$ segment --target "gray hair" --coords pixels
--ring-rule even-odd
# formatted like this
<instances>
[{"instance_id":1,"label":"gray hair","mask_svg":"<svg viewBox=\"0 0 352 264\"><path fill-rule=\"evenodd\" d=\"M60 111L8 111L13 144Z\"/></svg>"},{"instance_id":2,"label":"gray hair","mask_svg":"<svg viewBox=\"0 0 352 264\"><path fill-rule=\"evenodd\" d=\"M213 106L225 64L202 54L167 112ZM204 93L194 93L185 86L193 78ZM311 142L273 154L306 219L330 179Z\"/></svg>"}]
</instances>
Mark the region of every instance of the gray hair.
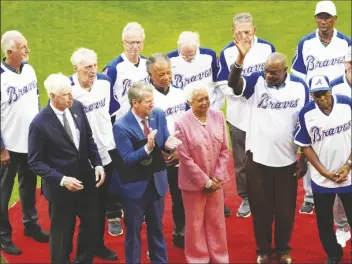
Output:
<instances>
[{"instance_id":1,"label":"gray hair","mask_svg":"<svg viewBox=\"0 0 352 264\"><path fill-rule=\"evenodd\" d=\"M171 64L170 60L168 56L162 53L156 53L152 55L147 59L146 64L147 71L149 75L151 74L151 70L154 64L160 61L165 61L171 65Z\"/></svg>"},{"instance_id":2,"label":"gray hair","mask_svg":"<svg viewBox=\"0 0 352 264\"><path fill-rule=\"evenodd\" d=\"M79 48L73 53L70 59L72 65L76 66L79 68L85 67L85 66L98 63L97 62L97 54L92 50L91 50L84 48Z\"/></svg>"},{"instance_id":3,"label":"gray hair","mask_svg":"<svg viewBox=\"0 0 352 264\"><path fill-rule=\"evenodd\" d=\"M52 74L48 76L44 82L44 86L47 92L49 99L51 93L57 95L64 89L68 87L71 87L71 83L68 77L62 74L62 73L58 73L56 74Z\"/></svg>"},{"instance_id":4,"label":"gray hair","mask_svg":"<svg viewBox=\"0 0 352 264\"><path fill-rule=\"evenodd\" d=\"M178 46L179 50L180 49L183 47L189 47L187 46L195 47L197 50L200 46L200 37L198 32L186 31L185 31L180 34L180 35L177 42Z\"/></svg>"},{"instance_id":5,"label":"gray hair","mask_svg":"<svg viewBox=\"0 0 352 264\"><path fill-rule=\"evenodd\" d=\"M239 13L235 15L233 19L233 26L235 29L235 26L241 23L249 23L253 24L253 19L251 14L247 13Z\"/></svg>"},{"instance_id":6,"label":"gray hair","mask_svg":"<svg viewBox=\"0 0 352 264\"><path fill-rule=\"evenodd\" d=\"M279 61L282 65L283 67L287 67L287 60L285 55L281 53L275 52L271 54L270 54L267 59L265 63L266 64L267 64L271 63L275 61Z\"/></svg>"},{"instance_id":7,"label":"gray hair","mask_svg":"<svg viewBox=\"0 0 352 264\"><path fill-rule=\"evenodd\" d=\"M14 50L16 46L17 43L22 40L26 40L25 39L22 33L18 31L14 30L11 30L4 33L1 39L1 47L6 57L9 50Z\"/></svg>"},{"instance_id":8,"label":"gray hair","mask_svg":"<svg viewBox=\"0 0 352 264\"><path fill-rule=\"evenodd\" d=\"M140 82L133 83L133 85L129 88L128 92L128 96L129 102L132 108L132 100L134 99L140 102L145 98L146 93L153 93L154 89L154 88L151 84L140 81Z\"/></svg>"},{"instance_id":9,"label":"gray hair","mask_svg":"<svg viewBox=\"0 0 352 264\"><path fill-rule=\"evenodd\" d=\"M130 22L123 28L122 37L123 42L127 36L141 36L143 39L144 41L145 37L145 32L143 28L139 23L135 22Z\"/></svg>"},{"instance_id":10,"label":"gray hair","mask_svg":"<svg viewBox=\"0 0 352 264\"><path fill-rule=\"evenodd\" d=\"M202 81L196 81L191 83L190 83L185 86L183 91L184 93L185 99L190 102L190 100L191 102L195 92L200 90L204 90L204 89L208 91L207 87L209 86L204 82Z\"/></svg>"}]
</instances>

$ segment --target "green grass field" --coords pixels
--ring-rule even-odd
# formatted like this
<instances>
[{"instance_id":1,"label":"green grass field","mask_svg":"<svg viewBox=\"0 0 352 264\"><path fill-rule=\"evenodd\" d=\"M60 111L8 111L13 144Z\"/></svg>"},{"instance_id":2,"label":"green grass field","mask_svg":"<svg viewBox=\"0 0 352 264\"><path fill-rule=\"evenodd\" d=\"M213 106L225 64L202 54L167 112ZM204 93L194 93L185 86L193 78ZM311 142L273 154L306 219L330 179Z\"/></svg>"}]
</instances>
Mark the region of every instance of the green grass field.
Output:
<instances>
[{"instance_id":1,"label":"green grass field","mask_svg":"<svg viewBox=\"0 0 352 264\"><path fill-rule=\"evenodd\" d=\"M105 64L122 52L121 37L122 28L129 22L136 21L142 24L146 33L146 39L143 55L148 56L156 52L167 52L176 48L176 42L180 33L185 30L198 31L201 39L201 45L214 49L219 55L222 48L232 40L232 19L235 13L248 12L252 14L257 28L257 35L273 43L278 51L286 54L290 63L298 42L301 37L315 30L314 12L317 1L164 1L27 1L8 1L1 1L1 35L8 30L15 29L21 31L28 40L31 51L30 63L34 66L37 74L42 105L46 104L47 96L43 87L43 82L49 74L59 72L69 75L73 72L69 60L72 53L76 48L83 47L95 50L98 54L99 70L103 68ZM351 1L335 1L338 17L336 28L351 37ZM16 185L12 194L11 204L18 199L18 190Z\"/></svg>"}]
</instances>

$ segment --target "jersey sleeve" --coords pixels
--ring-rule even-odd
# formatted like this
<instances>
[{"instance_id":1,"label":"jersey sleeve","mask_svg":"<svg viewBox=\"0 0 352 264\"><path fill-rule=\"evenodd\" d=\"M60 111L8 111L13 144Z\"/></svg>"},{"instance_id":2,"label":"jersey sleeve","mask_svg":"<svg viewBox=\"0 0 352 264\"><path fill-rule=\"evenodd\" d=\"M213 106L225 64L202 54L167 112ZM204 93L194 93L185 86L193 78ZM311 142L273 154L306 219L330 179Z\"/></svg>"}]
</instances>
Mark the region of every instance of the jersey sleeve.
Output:
<instances>
[{"instance_id":1,"label":"jersey sleeve","mask_svg":"<svg viewBox=\"0 0 352 264\"><path fill-rule=\"evenodd\" d=\"M306 66L304 62L303 53L303 49L304 41L300 41L298 45L297 44L296 52L293 58L292 63L291 71L300 77L305 80L307 73Z\"/></svg>"},{"instance_id":2,"label":"jersey sleeve","mask_svg":"<svg viewBox=\"0 0 352 264\"><path fill-rule=\"evenodd\" d=\"M217 81L217 77L219 70L219 61L215 52L216 51L212 51L211 53L212 61L211 66L212 70L213 82L216 82Z\"/></svg>"},{"instance_id":3,"label":"jersey sleeve","mask_svg":"<svg viewBox=\"0 0 352 264\"><path fill-rule=\"evenodd\" d=\"M304 115L305 112L301 110L301 111L299 114L298 119L296 125L295 133L294 138L294 143L299 146L304 147L310 146L311 144L311 139L308 133L305 122Z\"/></svg>"},{"instance_id":4,"label":"jersey sleeve","mask_svg":"<svg viewBox=\"0 0 352 264\"><path fill-rule=\"evenodd\" d=\"M242 95L247 99L248 99L254 94L255 86L258 80L258 79L262 74L262 72L255 72L250 75L246 76L242 76L243 80L244 80L243 89Z\"/></svg>"},{"instance_id":5,"label":"jersey sleeve","mask_svg":"<svg viewBox=\"0 0 352 264\"><path fill-rule=\"evenodd\" d=\"M227 85L227 82L229 74L229 68L226 61L224 53L224 51L222 51L220 55L219 64L219 68L216 80L220 86L222 84L225 84L221 82L226 82Z\"/></svg>"},{"instance_id":6,"label":"jersey sleeve","mask_svg":"<svg viewBox=\"0 0 352 264\"><path fill-rule=\"evenodd\" d=\"M114 87L116 82L117 76L117 72L116 67L114 67L108 66L104 68L103 73L107 75L110 79L110 95L109 114L112 115L116 113L116 112L120 107L117 96L114 90Z\"/></svg>"}]
</instances>

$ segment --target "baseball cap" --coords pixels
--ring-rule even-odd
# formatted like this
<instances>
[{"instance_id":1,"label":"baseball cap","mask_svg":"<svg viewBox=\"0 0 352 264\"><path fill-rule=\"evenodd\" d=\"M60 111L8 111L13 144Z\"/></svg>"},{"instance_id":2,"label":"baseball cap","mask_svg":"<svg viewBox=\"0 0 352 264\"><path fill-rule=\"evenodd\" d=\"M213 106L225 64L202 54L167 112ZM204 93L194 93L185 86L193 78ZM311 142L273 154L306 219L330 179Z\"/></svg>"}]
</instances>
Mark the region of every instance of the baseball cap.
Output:
<instances>
[{"instance_id":1,"label":"baseball cap","mask_svg":"<svg viewBox=\"0 0 352 264\"><path fill-rule=\"evenodd\" d=\"M315 15L319 14L320 13L327 13L331 15L332 16L336 16L337 14L336 8L335 4L331 1L325 0L327 1L321 1L317 3L315 11Z\"/></svg>"},{"instance_id":2,"label":"baseball cap","mask_svg":"<svg viewBox=\"0 0 352 264\"><path fill-rule=\"evenodd\" d=\"M318 76L314 76L309 80L309 84L310 92L312 93L320 91L327 91L331 90L328 77L323 75L316 75Z\"/></svg>"},{"instance_id":3,"label":"baseball cap","mask_svg":"<svg viewBox=\"0 0 352 264\"><path fill-rule=\"evenodd\" d=\"M345 61L347 62L351 61L351 49L352 47L350 46L349 46L346 51L345 56Z\"/></svg>"}]
</instances>

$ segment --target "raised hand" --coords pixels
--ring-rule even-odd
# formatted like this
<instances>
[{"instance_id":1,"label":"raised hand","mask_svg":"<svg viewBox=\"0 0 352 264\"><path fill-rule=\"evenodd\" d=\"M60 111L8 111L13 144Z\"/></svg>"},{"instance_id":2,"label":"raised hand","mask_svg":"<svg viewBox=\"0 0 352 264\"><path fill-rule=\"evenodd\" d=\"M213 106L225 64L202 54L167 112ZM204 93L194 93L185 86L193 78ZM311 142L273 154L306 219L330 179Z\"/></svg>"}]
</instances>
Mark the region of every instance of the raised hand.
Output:
<instances>
[{"instance_id":1,"label":"raised hand","mask_svg":"<svg viewBox=\"0 0 352 264\"><path fill-rule=\"evenodd\" d=\"M152 151L151 150L155 147L155 137L158 131L156 130L158 129L154 129L153 131L152 129L147 138L147 146L148 150Z\"/></svg>"},{"instance_id":2,"label":"raised hand","mask_svg":"<svg viewBox=\"0 0 352 264\"><path fill-rule=\"evenodd\" d=\"M234 43L237 48L239 52L239 56L242 61L251 48L251 42L249 41L248 40L245 34L241 32L235 32L234 37Z\"/></svg>"},{"instance_id":3,"label":"raised hand","mask_svg":"<svg viewBox=\"0 0 352 264\"><path fill-rule=\"evenodd\" d=\"M169 136L169 137L165 143L165 148L170 150L174 150L176 148L183 143L182 142L182 141L176 138L178 137L176 137L179 133L179 131L176 131L173 135Z\"/></svg>"}]
</instances>

